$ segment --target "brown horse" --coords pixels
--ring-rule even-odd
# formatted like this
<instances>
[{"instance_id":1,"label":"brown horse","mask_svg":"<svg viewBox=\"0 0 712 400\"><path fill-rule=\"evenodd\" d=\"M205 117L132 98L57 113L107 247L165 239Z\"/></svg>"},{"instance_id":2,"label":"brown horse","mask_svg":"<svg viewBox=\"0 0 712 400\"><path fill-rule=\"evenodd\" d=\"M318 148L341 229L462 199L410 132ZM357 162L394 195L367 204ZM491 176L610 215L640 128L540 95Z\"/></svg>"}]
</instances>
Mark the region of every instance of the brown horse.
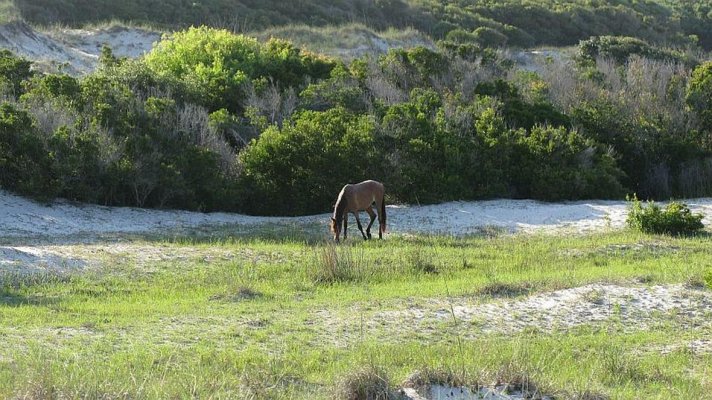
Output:
<instances>
[{"instance_id":1,"label":"brown horse","mask_svg":"<svg viewBox=\"0 0 712 400\"><path fill-rule=\"evenodd\" d=\"M378 211L379 229L379 240L386 229L386 216L384 194L384 186L378 181L368 180L360 183L345 185L339 194L336 202L330 225L331 231L334 235L334 240L338 243L340 234L341 225L343 220L343 227L344 239L347 239L348 213L354 213L358 228L363 236L364 240L371 239L370 229L376 216L373 207L375 205ZM358 212L364 210L370 215L370 220L365 235L359 218Z\"/></svg>"}]
</instances>

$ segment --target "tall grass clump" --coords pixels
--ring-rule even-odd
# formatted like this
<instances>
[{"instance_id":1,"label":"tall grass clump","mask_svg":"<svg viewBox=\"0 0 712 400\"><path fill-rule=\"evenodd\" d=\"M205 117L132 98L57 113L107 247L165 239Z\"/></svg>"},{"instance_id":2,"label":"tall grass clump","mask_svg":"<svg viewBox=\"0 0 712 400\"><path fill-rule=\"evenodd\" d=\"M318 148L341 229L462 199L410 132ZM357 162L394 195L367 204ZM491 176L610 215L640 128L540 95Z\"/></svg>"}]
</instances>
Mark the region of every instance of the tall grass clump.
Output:
<instances>
[{"instance_id":1,"label":"tall grass clump","mask_svg":"<svg viewBox=\"0 0 712 400\"><path fill-rule=\"evenodd\" d=\"M673 201L663 208L650 201L647 206L642 204L635 195L629 199L629 214L627 220L628 226L632 228L646 233L676 235L691 235L697 233L705 227L702 222L703 214L693 214L686 204Z\"/></svg>"},{"instance_id":2,"label":"tall grass clump","mask_svg":"<svg viewBox=\"0 0 712 400\"><path fill-rule=\"evenodd\" d=\"M352 372L343 378L338 384L336 389L335 398L346 400L389 400L398 398L390 390L390 382L385 372L373 366L369 366Z\"/></svg>"},{"instance_id":3,"label":"tall grass clump","mask_svg":"<svg viewBox=\"0 0 712 400\"><path fill-rule=\"evenodd\" d=\"M339 246L334 243L329 243L320 247L312 264L310 275L312 281L318 284L333 284L343 282L349 282L362 280L365 275L365 264L362 254L355 255L350 246Z\"/></svg>"}]
</instances>

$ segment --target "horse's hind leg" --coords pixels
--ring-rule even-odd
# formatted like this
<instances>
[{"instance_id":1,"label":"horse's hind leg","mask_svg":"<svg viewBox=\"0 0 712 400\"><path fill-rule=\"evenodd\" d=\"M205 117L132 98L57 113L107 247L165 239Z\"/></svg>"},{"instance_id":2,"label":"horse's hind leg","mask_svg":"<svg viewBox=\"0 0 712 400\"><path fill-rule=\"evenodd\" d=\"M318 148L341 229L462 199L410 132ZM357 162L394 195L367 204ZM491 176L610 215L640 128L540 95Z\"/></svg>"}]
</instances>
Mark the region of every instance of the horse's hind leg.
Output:
<instances>
[{"instance_id":1,"label":"horse's hind leg","mask_svg":"<svg viewBox=\"0 0 712 400\"><path fill-rule=\"evenodd\" d=\"M383 198L382 197L380 202L378 201L376 202L376 206L378 214L379 226L379 239L381 239L385 229L385 199Z\"/></svg>"},{"instance_id":2,"label":"horse's hind leg","mask_svg":"<svg viewBox=\"0 0 712 400\"><path fill-rule=\"evenodd\" d=\"M363 230L362 227L359 216L357 211L353 212L353 213L356 219L358 228L362 234L364 240L367 240L367 236L365 235Z\"/></svg>"},{"instance_id":3,"label":"horse's hind leg","mask_svg":"<svg viewBox=\"0 0 712 400\"><path fill-rule=\"evenodd\" d=\"M372 207L367 207L366 210L370 217L370 221L367 227L366 232L368 239L372 238L370 231L371 228L376 217L376 213L374 211Z\"/></svg>"}]
</instances>

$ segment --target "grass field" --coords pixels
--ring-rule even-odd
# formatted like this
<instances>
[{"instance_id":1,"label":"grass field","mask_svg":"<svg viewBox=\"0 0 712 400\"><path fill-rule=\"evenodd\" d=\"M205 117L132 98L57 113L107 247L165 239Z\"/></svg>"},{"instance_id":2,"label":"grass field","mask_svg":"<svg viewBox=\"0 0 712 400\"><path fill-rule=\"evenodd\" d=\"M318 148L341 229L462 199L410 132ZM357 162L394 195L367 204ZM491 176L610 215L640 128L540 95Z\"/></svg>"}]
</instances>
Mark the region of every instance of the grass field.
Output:
<instances>
[{"instance_id":1,"label":"grass field","mask_svg":"<svg viewBox=\"0 0 712 400\"><path fill-rule=\"evenodd\" d=\"M712 354L686 345L712 336L711 309L703 309L693 317L677 309L652 313L639 327L618 304L611 304L609 318L566 325L554 321L517 322L516 329L476 316L458 317L457 306L511 304L553 291L595 283L645 288L680 285L693 301L710 293L702 284L712 269L712 241L709 237L673 238L620 231L584 236L520 235L489 235L461 238L390 235L387 241L354 241L338 247L289 233L284 240L272 230L268 235L213 238L146 238L103 243L61 245L64 252L88 260L84 270L29 275L5 274L0 289L0 398L331 398L356 393L359 386L385 385L394 391L418 371L418 379L473 386L504 382L523 384L558 398L605 399L712 399ZM592 303L605 302L594 289L584 297ZM528 321L526 314L513 320Z\"/></svg>"}]
</instances>

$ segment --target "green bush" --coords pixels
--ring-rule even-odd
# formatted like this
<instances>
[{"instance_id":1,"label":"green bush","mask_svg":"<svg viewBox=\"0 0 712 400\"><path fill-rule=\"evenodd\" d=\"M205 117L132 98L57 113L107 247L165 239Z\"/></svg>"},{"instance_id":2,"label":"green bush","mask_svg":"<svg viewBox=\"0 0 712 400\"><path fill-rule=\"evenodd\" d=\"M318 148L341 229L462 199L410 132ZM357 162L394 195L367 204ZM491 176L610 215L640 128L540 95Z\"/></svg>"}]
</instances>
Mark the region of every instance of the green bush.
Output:
<instances>
[{"instance_id":1,"label":"green bush","mask_svg":"<svg viewBox=\"0 0 712 400\"><path fill-rule=\"evenodd\" d=\"M683 203L672 201L663 209L653 202L649 202L646 207L634 196L629 201L629 214L627 220L627 224L632 228L646 233L676 235L688 235L697 233L705 227L702 225L703 214L692 214L688 207Z\"/></svg>"},{"instance_id":2,"label":"green bush","mask_svg":"<svg viewBox=\"0 0 712 400\"><path fill-rule=\"evenodd\" d=\"M518 190L517 197L522 197L555 201L588 198L618 198L625 192L619 181L622 174L613 157L594 141L586 138L578 132L561 127L557 128L540 126L535 126L527 135L520 131L518 136L519 152L515 157L518 173L512 176Z\"/></svg>"},{"instance_id":3,"label":"green bush","mask_svg":"<svg viewBox=\"0 0 712 400\"><path fill-rule=\"evenodd\" d=\"M319 79L328 77L335 63L327 58L304 52L283 40L273 39L264 44L259 43L256 39L242 35L236 35L226 30L214 29L203 26L174 33L171 37L163 39L145 58L146 65L160 76L174 79L185 82L191 92L197 94L193 100L213 111L225 108L231 112L239 112L244 109L245 91L246 85L270 79L282 87L300 86L308 79Z\"/></svg>"},{"instance_id":4,"label":"green bush","mask_svg":"<svg viewBox=\"0 0 712 400\"><path fill-rule=\"evenodd\" d=\"M30 70L31 62L23 58L15 56L11 51L4 49L0 51L0 84L6 85L7 87L15 97L19 97L22 93L21 88L21 83L31 77L34 73Z\"/></svg>"},{"instance_id":5,"label":"green bush","mask_svg":"<svg viewBox=\"0 0 712 400\"><path fill-rule=\"evenodd\" d=\"M475 41L483 47L488 47L495 48L504 47L507 43L508 39L507 36L496 30L491 28L485 27L480 27L474 30L473 34Z\"/></svg>"},{"instance_id":6,"label":"green bush","mask_svg":"<svg viewBox=\"0 0 712 400\"><path fill-rule=\"evenodd\" d=\"M43 141L32 121L31 117L26 111L19 109L14 105L9 103L1 103L0 108L0 188L17 192L29 196L38 198L49 199L56 195L57 189L51 175L49 154L45 149Z\"/></svg>"},{"instance_id":7,"label":"green bush","mask_svg":"<svg viewBox=\"0 0 712 400\"><path fill-rule=\"evenodd\" d=\"M708 62L699 66L694 70L687 89L687 95L686 99L687 103L700 118L705 129L712 133L712 62Z\"/></svg>"},{"instance_id":8,"label":"green bush","mask_svg":"<svg viewBox=\"0 0 712 400\"><path fill-rule=\"evenodd\" d=\"M293 121L285 123L282 128L271 126L239 155L244 171L242 182L247 191L244 206L248 212L288 215L322 212L330 208L344 184L358 182L375 176L374 122L368 115L355 115L342 108L336 108L323 112L306 111L296 115Z\"/></svg>"},{"instance_id":9,"label":"green bush","mask_svg":"<svg viewBox=\"0 0 712 400\"><path fill-rule=\"evenodd\" d=\"M597 57L610 58L621 64L625 63L633 55L639 56L651 59L679 62L683 63L694 64L694 60L689 59L687 56L677 51L669 50L653 46L643 40L633 37L611 36L597 36L580 42L578 56L582 61L595 61Z\"/></svg>"}]
</instances>

